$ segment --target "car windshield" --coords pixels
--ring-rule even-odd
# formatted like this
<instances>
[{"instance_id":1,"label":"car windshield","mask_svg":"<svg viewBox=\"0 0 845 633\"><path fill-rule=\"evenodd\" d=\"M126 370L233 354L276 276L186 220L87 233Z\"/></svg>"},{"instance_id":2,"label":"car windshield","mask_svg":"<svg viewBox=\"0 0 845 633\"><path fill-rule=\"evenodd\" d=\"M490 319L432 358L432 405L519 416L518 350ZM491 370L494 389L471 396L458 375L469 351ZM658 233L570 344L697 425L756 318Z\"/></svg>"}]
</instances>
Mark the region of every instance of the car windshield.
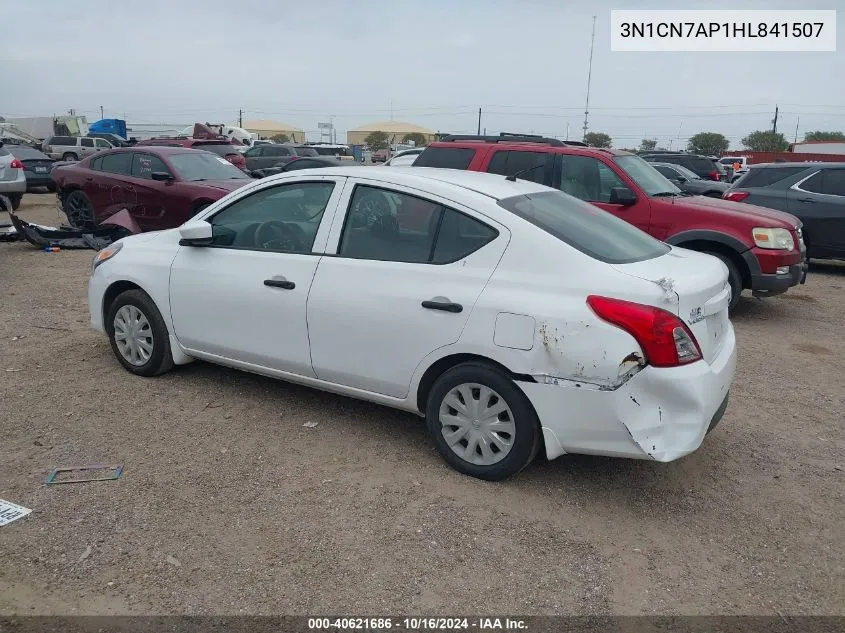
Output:
<instances>
[{"instance_id":1,"label":"car windshield","mask_svg":"<svg viewBox=\"0 0 845 633\"><path fill-rule=\"evenodd\" d=\"M634 155L625 155L615 157L615 161L626 173L631 178L650 196L672 194L680 194L681 190L678 188L646 161L639 157Z\"/></svg>"},{"instance_id":2,"label":"car windshield","mask_svg":"<svg viewBox=\"0 0 845 633\"><path fill-rule=\"evenodd\" d=\"M678 165L672 165L672 169L688 180L696 180L701 179L699 176L690 170L682 166Z\"/></svg>"},{"instance_id":3,"label":"car windshield","mask_svg":"<svg viewBox=\"0 0 845 633\"><path fill-rule=\"evenodd\" d=\"M246 179L250 177L225 159L208 152L194 151L189 153L169 155L170 162L181 179L187 181Z\"/></svg>"},{"instance_id":4,"label":"car windshield","mask_svg":"<svg viewBox=\"0 0 845 633\"><path fill-rule=\"evenodd\" d=\"M613 264L631 263L659 257L669 251L670 247L623 220L591 204L559 191L544 191L501 199L497 204L502 207L589 256L600 261Z\"/></svg>"}]
</instances>

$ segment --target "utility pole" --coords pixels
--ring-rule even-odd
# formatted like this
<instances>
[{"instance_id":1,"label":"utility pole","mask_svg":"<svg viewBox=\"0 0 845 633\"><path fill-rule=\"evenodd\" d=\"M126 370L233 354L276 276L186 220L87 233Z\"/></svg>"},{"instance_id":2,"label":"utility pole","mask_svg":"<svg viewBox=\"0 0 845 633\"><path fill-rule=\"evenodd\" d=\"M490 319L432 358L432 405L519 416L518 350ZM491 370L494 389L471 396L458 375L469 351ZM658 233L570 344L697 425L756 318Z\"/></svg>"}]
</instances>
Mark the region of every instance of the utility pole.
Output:
<instances>
[{"instance_id":1,"label":"utility pole","mask_svg":"<svg viewBox=\"0 0 845 633\"><path fill-rule=\"evenodd\" d=\"M773 133L777 133L777 129L778 111L778 106L776 105L775 113L773 121Z\"/></svg>"},{"instance_id":2,"label":"utility pole","mask_svg":"<svg viewBox=\"0 0 845 633\"><path fill-rule=\"evenodd\" d=\"M800 116L799 114L796 121L795 134L794 139L794 143L797 143L798 129L800 120Z\"/></svg>"},{"instance_id":3,"label":"utility pole","mask_svg":"<svg viewBox=\"0 0 845 633\"><path fill-rule=\"evenodd\" d=\"M100 106L101 114L101 119L104 119L104 109L102 105Z\"/></svg>"},{"instance_id":4,"label":"utility pole","mask_svg":"<svg viewBox=\"0 0 845 633\"><path fill-rule=\"evenodd\" d=\"M567 122L566 127L566 136L565 140L569 141L569 136L570 124L571 123Z\"/></svg>"},{"instance_id":5,"label":"utility pole","mask_svg":"<svg viewBox=\"0 0 845 633\"><path fill-rule=\"evenodd\" d=\"M585 117L583 127L584 138L587 132L588 126L589 100L591 83L591 74L593 55L595 36L595 31L596 17L594 14L593 19L590 53L588 69L588 74L585 109Z\"/></svg>"},{"instance_id":6,"label":"utility pole","mask_svg":"<svg viewBox=\"0 0 845 633\"><path fill-rule=\"evenodd\" d=\"M241 109L239 109L239 127L243 128L243 120L242 118L243 114L243 110Z\"/></svg>"},{"instance_id":7,"label":"utility pole","mask_svg":"<svg viewBox=\"0 0 845 633\"><path fill-rule=\"evenodd\" d=\"M483 108L479 107L478 112L478 118L477 135L481 136L481 121L482 109Z\"/></svg>"},{"instance_id":8,"label":"utility pole","mask_svg":"<svg viewBox=\"0 0 845 633\"><path fill-rule=\"evenodd\" d=\"M390 120L393 121L393 103L391 99L390 102Z\"/></svg>"}]
</instances>

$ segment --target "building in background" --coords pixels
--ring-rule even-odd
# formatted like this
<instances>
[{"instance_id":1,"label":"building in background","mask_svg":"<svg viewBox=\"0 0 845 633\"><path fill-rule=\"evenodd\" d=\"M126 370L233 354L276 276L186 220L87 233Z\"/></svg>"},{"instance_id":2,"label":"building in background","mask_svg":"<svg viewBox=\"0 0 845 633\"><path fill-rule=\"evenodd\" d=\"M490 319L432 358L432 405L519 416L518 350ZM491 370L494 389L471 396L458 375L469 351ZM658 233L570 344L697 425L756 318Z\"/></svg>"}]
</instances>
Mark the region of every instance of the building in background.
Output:
<instances>
[{"instance_id":1,"label":"building in background","mask_svg":"<svg viewBox=\"0 0 845 633\"><path fill-rule=\"evenodd\" d=\"M286 134L292 142L301 143L305 143L305 132L301 129L285 123L269 120L251 120L244 122L242 127L249 132L258 134L261 139L268 139L280 134Z\"/></svg>"},{"instance_id":2,"label":"building in background","mask_svg":"<svg viewBox=\"0 0 845 633\"><path fill-rule=\"evenodd\" d=\"M391 146L402 143L403 138L408 134L419 133L426 137L426 142L434 142L436 132L414 124L398 121L387 121L363 125L357 128L347 131L347 145L363 145L367 136L373 132L380 131L388 134Z\"/></svg>"}]
</instances>

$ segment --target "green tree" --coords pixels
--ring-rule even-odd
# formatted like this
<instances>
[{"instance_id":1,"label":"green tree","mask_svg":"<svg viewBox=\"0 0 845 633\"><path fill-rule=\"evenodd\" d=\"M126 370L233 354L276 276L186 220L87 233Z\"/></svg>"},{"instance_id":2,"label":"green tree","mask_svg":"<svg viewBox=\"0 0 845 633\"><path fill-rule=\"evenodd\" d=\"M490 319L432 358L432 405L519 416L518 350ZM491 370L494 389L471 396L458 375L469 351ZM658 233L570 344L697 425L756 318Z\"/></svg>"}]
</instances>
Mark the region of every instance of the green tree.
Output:
<instances>
[{"instance_id":1,"label":"green tree","mask_svg":"<svg viewBox=\"0 0 845 633\"><path fill-rule=\"evenodd\" d=\"M657 143L656 139L642 139L640 145L640 151L650 151L656 148Z\"/></svg>"},{"instance_id":2,"label":"green tree","mask_svg":"<svg viewBox=\"0 0 845 633\"><path fill-rule=\"evenodd\" d=\"M728 139L723 134L712 132L701 132L691 137L688 141L687 147L688 151L698 154L709 155L718 155L728 149L729 145Z\"/></svg>"},{"instance_id":3,"label":"green tree","mask_svg":"<svg viewBox=\"0 0 845 633\"><path fill-rule=\"evenodd\" d=\"M612 144L612 139L608 134L600 132L589 132L584 135L584 141L589 147L610 148Z\"/></svg>"},{"instance_id":4,"label":"green tree","mask_svg":"<svg viewBox=\"0 0 845 633\"><path fill-rule=\"evenodd\" d=\"M291 140L288 135L283 133L279 133L269 138L277 143L287 143Z\"/></svg>"},{"instance_id":5,"label":"green tree","mask_svg":"<svg viewBox=\"0 0 845 633\"><path fill-rule=\"evenodd\" d=\"M845 141L845 133L838 131L814 131L805 133L804 141Z\"/></svg>"},{"instance_id":6,"label":"green tree","mask_svg":"<svg viewBox=\"0 0 845 633\"><path fill-rule=\"evenodd\" d=\"M421 133L416 132L412 133L405 134L402 139L402 143L406 143L413 142L416 147L422 147L427 145L427 137Z\"/></svg>"},{"instance_id":7,"label":"green tree","mask_svg":"<svg viewBox=\"0 0 845 633\"><path fill-rule=\"evenodd\" d=\"M769 152L786 151L789 145L783 134L773 132L769 130L759 130L751 133L742 140L743 145L751 151L765 151Z\"/></svg>"},{"instance_id":8,"label":"green tree","mask_svg":"<svg viewBox=\"0 0 845 633\"><path fill-rule=\"evenodd\" d=\"M373 131L364 140L365 145L369 146L369 149L374 151L387 149L389 144L389 138L387 133L380 131Z\"/></svg>"}]
</instances>

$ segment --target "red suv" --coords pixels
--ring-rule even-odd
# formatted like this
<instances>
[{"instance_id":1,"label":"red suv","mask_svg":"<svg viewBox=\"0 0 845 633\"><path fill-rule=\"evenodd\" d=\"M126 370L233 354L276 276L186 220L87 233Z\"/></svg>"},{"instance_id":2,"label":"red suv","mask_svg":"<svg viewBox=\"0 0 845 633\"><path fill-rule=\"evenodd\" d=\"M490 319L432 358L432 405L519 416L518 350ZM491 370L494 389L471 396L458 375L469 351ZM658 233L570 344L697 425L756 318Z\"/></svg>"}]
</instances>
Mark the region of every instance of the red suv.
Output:
<instances>
[{"instance_id":1,"label":"red suv","mask_svg":"<svg viewBox=\"0 0 845 633\"><path fill-rule=\"evenodd\" d=\"M218 140L187 138L189 137L159 137L137 142L137 146L160 146L183 147L208 151L216 154L227 160L240 169L246 170L246 160L244 156L237 146L225 139Z\"/></svg>"},{"instance_id":2,"label":"red suv","mask_svg":"<svg viewBox=\"0 0 845 633\"><path fill-rule=\"evenodd\" d=\"M415 161L414 167L438 167L496 173L511 179L520 178L541 183L592 203L671 245L709 253L721 259L728 269L732 293L731 309L737 305L742 289L751 289L755 296L769 296L782 293L806 280L807 262L800 221L789 213L713 198L685 194L643 159L629 152L587 147L582 143L570 143L538 136L503 134L499 136L450 136L429 145Z\"/></svg>"}]
</instances>

